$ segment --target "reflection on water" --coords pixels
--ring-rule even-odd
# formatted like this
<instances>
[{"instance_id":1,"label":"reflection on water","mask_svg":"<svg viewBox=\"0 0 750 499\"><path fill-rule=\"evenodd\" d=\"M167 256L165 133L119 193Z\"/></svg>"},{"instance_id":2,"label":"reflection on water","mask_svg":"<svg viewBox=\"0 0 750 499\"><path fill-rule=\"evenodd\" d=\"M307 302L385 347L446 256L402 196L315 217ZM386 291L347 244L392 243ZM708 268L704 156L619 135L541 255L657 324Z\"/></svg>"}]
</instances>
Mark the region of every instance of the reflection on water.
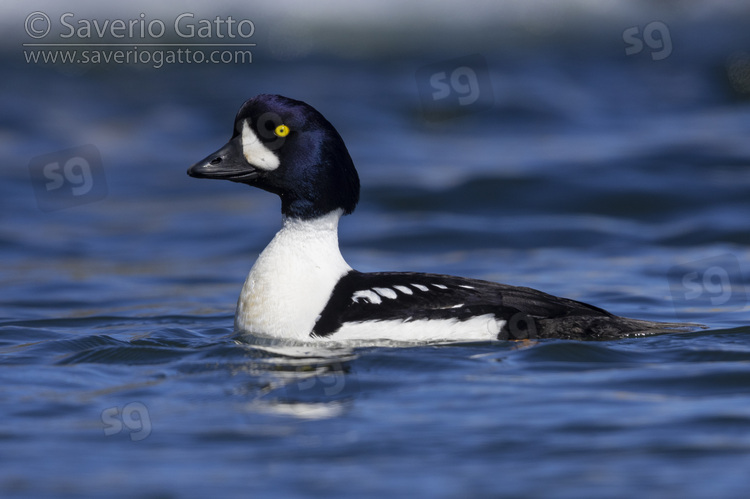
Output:
<instances>
[{"instance_id":1,"label":"reflection on water","mask_svg":"<svg viewBox=\"0 0 750 499\"><path fill-rule=\"evenodd\" d=\"M261 354L261 361L252 367L250 373L262 380L260 390L253 386L253 399L248 405L249 410L293 416L304 419L315 419L330 418L339 416L350 407L359 390L356 374L352 369L352 364L358 356L353 349L347 348L330 349L312 346L305 347L293 346L264 346L254 345L252 348Z\"/></svg>"}]
</instances>

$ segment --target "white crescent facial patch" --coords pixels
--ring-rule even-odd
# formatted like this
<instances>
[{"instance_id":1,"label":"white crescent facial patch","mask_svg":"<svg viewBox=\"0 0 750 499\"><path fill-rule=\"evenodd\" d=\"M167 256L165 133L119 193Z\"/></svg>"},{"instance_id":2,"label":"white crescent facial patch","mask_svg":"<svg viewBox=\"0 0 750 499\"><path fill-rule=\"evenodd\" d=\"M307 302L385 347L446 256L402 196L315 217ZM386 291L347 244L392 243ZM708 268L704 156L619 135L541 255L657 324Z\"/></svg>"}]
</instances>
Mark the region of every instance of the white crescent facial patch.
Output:
<instances>
[{"instance_id":1,"label":"white crescent facial patch","mask_svg":"<svg viewBox=\"0 0 750 499\"><path fill-rule=\"evenodd\" d=\"M280 163L278 156L270 150L263 144L249 125L247 121L243 121L243 126L241 139L243 154L248 163L262 170L270 171L278 168Z\"/></svg>"}]
</instances>

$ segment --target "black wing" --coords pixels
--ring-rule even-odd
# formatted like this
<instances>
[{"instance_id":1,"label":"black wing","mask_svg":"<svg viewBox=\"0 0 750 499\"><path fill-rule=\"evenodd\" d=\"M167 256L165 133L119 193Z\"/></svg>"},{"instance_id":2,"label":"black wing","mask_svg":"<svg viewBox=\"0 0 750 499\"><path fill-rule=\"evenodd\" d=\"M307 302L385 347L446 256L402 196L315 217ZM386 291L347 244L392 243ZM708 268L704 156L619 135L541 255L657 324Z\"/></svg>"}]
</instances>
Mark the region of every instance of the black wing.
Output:
<instances>
[{"instance_id":1,"label":"black wing","mask_svg":"<svg viewBox=\"0 0 750 499\"><path fill-rule=\"evenodd\" d=\"M506 324L498 335L498 339L516 339L534 337L550 337L580 339L607 339L636 334L647 334L662 331L671 325L621 318L602 309L577 301L558 297L530 288L513 286L487 281L435 274L390 272L380 273L362 273L352 270L337 283L328 303L318 319L311 335L322 337L333 335L344 323L384 320L456 319L462 321L479 315L494 314L497 319L505 320Z\"/></svg>"}]
</instances>

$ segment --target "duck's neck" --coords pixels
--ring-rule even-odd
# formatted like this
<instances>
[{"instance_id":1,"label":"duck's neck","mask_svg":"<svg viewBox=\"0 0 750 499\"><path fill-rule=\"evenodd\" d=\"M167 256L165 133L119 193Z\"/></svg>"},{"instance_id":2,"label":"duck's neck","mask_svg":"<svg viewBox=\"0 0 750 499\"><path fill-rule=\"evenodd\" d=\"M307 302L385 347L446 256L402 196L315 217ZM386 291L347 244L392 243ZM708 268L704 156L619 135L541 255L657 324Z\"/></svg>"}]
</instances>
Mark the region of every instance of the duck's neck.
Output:
<instances>
[{"instance_id":1,"label":"duck's neck","mask_svg":"<svg viewBox=\"0 0 750 499\"><path fill-rule=\"evenodd\" d=\"M239 331L300 340L308 339L317 318L328 300L335 285L342 276L351 270L341 255L338 244L338 222L342 214L342 210L336 210L315 219L284 218L282 228L260 255L250 272L244 285L238 303L235 319L235 329Z\"/></svg>"}]
</instances>

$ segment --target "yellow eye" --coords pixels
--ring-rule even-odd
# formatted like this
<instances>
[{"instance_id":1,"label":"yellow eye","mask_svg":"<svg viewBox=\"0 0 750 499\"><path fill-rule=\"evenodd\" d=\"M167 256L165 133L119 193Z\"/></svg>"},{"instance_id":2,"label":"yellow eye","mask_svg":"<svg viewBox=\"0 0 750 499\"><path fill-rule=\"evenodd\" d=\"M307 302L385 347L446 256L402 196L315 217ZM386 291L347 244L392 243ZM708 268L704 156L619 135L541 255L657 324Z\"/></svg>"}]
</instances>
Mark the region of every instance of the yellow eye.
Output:
<instances>
[{"instance_id":1,"label":"yellow eye","mask_svg":"<svg viewBox=\"0 0 750 499\"><path fill-rule=\"evenodd\" d=\"M290 130L288 126L282 124L282 125L277 126L274 131L275 135L279 137L285 137L289 134Z\"/></svg>"}]
</instances>

